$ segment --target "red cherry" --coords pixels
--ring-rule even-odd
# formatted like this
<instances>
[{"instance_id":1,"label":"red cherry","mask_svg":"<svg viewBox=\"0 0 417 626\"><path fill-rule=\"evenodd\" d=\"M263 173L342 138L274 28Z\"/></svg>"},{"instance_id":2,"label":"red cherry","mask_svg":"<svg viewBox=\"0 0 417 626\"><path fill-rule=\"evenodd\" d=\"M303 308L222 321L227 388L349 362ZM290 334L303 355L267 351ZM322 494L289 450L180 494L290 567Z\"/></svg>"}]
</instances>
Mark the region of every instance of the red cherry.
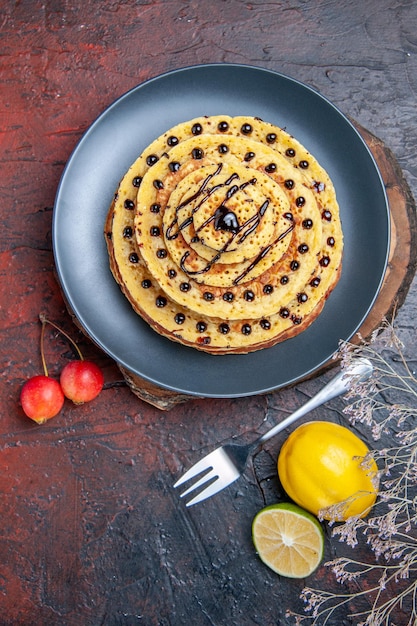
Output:
<instances>
[{"instance_id":1,"label":"red cherry","mask_svg":"<svg viewBox=\"0 0 417 626\"><path fill-rule=\"evenodd\" d=\"M69 362L63 369L60 376L60 381L61 387L65 396L76 404L80 404L91 401L98 396L102 389L104 384L104 377L100 368L93 362L82 360Z\"/></svg>"},{"instance_id":2,"label":"red cherry","mask_svg":"<svg viewBox=\"0 0 417 626\"><path fill-rule=\"evenodd\" d=\"M20 399L23 410L27 416L39 424L42 424L59 413L64 403L64 396L59 382L45 375L37 375L26 381L21 390Z\"/></svg>"}]
</instances>

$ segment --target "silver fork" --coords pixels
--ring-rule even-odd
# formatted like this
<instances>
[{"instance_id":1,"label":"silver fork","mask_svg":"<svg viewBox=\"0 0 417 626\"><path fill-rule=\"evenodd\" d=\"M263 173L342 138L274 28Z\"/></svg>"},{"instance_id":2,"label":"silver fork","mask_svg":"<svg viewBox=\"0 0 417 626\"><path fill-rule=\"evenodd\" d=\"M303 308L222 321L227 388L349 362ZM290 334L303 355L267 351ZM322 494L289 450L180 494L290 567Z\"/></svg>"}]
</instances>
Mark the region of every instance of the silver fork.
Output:
<instances>
[{"instance_id":1,"label":"silver fork","mask_svg":"<svg viewBox=\"0 0 417 626\"><path fill-rule=\"evenodd\" d=\"M299 418L330 400L347 392L353 380L364 381L371 376L373 369L371 362L367 359L358 356L350 367L341 371L319 392L293 413L250 444L225 444L207 455L195 464L174 484L174 488L179 487L192 479L197 477L196 481L187 488L179 497L185 497L207 484L206 488L201 491L185 505L192 506L212 496L227 487L240 477L244 471L249 457L256 448L289 426ZM200 474L204 474L199 479Z\"/></svg>"}]
</instances>

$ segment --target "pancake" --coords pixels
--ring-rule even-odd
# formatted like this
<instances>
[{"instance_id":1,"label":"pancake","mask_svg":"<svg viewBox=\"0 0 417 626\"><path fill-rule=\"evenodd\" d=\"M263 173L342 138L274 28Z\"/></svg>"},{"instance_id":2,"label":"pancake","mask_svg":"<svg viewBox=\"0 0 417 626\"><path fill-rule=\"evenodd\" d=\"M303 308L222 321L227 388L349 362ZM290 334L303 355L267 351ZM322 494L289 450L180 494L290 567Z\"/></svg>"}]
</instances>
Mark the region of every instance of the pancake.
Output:
<instances>
[{"instance_id":1,"label":"pancake","mask_svg":"<svg viewBox=\"0 0 417 626\"><path fill-rule=\"evenodd\" d=\"M159 137L142 152L121 181L107 215L105 233L112 273L134 309L155 331L172 340L213 354L245 353L271 346L303 332L318 316L340 276L343 250L343 236L335 190L327 173L307 150L284 130L258 118L246 117L211 116L198 118L179 124Z\"/></svg>"}]
</instances>

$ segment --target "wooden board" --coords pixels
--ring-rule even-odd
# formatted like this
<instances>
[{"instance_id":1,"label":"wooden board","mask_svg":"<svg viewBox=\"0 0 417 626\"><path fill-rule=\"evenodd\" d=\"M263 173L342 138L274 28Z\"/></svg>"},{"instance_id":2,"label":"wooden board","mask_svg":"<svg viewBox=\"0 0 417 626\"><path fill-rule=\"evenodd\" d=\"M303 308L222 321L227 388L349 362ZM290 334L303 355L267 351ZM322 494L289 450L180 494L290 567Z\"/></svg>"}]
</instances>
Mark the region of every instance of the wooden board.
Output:
<instances>
[{"instance_id":1,"label":"wooden board","mask_svg":"<svg viewBox=\"0 0 417 626\"><path fill-rule=\"evenodd\" d=\"M390 210L391 222L391 242L388 265L381 290L373 308L360 329L360 334L366 338L378 327L384 317L391 320L404 302L416 271L417 265L417 231L416 204L406 180L393 154L379 139L353 121L357 129L362 135L375 159L384 182Z\"/></svg>"},{"instance_id":2,"label":"wooden board","mask_svg":"<svg viewBox=\"0 0 417 626\"><path fill-rule=\"evenodd\" d=\"M382 287L373 308L358 332L358 336L366 338L378 327L384 318L391 320L404 302L417 267L417 255L416 251L417 233L416 205L407 182L394 156L384 143L356 122L351 120L367 144L377 164L386 189L391 219L391 241L388 264ZM147 381L119 365L120 370L130 389L139 398L162 410L168 410L177 405L188 401L196 397L166 390Z\"/></svg>"}]
</instances>

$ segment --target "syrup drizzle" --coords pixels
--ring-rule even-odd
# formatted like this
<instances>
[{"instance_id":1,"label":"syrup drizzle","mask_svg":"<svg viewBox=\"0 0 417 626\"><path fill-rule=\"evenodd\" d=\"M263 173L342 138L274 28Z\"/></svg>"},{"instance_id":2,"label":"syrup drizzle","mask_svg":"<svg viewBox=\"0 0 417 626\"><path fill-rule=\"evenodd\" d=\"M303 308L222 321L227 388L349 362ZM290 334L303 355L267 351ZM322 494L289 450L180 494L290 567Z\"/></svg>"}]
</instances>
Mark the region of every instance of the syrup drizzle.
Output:
<instances>
[{"instance_id":1,"label":"syrup drizzle","mask_svg":"<svg viewBox=\"0 0 417 626\"><path fill-rule=\"evenodd\" d=\"M272 243L267 246L263 249L261 251L257 257L247 267L238 277L234 279L233 284L236 285L244 278L245 278L252 269L268 254L272 247L285 238L294 228L294 224L291 224L284 232L280 234L278 238Z\"/></svg>"},{"instance_id":2,"label":"syrup drizzle","mask_svg":"<svg viewBox=\"0 0 417 626\"><path fill-rule=\"evenodd\" d=\"M205 266L198 270L192 270L186 267L186 262L191 252L186 251L180 261L180 267L188 276L200 275L208 272L227 250L235 240L240 244L256 230L270 203L269 199L265 200L257 213L240 225L235 213L229 209L225 203L240 190L242 190L250 184L256 184L257 179L253 178L239 185L235 184L230 186L233 181L240 178L238 174L234 173L224 182L207 189L209 182L222 171L221 163L214 172L206 177L199 188L193 195L186 199L176 207L176 216L166 230L166 237L170 240L177 238L180 232L192 224L194 215L215 191L222 187L228 187L224 199L214 213L195 230L196 235L209 224L214 221L214 229L232 233L230 238ZM261 250L259 254L233 282L235 286L247 276L252 269L267 255L273 246L289 234L295 228L292 223L276 240ZM178 224L178 212L183 208L200 197L199 202L194 208L190 217Z\"/></svg>"},{"instance_id":3,"label":"syrup drizzle","mask_svg":"<svg viewBox=\"0 0 417 626\"><path fill-rule=\"evenodd\" d=\"M220 164L214 173L208 175L201 185L197 192L178 205L176 209L176 213L183 208L198 198L205 190L208 184L212 178L220 173L222 168L222 164ZM166 233L167 239L171 240L176 238L181 230L189 226L192 221L192 216L179 225L178 224L178 217L176 216L168 227ZM193 215L210 196L210 195L222 185L217 185L212 188L203 198L197 206L193 210ZM177 227L175 231L173 230Z\"/></svg>"}]
</instances>

